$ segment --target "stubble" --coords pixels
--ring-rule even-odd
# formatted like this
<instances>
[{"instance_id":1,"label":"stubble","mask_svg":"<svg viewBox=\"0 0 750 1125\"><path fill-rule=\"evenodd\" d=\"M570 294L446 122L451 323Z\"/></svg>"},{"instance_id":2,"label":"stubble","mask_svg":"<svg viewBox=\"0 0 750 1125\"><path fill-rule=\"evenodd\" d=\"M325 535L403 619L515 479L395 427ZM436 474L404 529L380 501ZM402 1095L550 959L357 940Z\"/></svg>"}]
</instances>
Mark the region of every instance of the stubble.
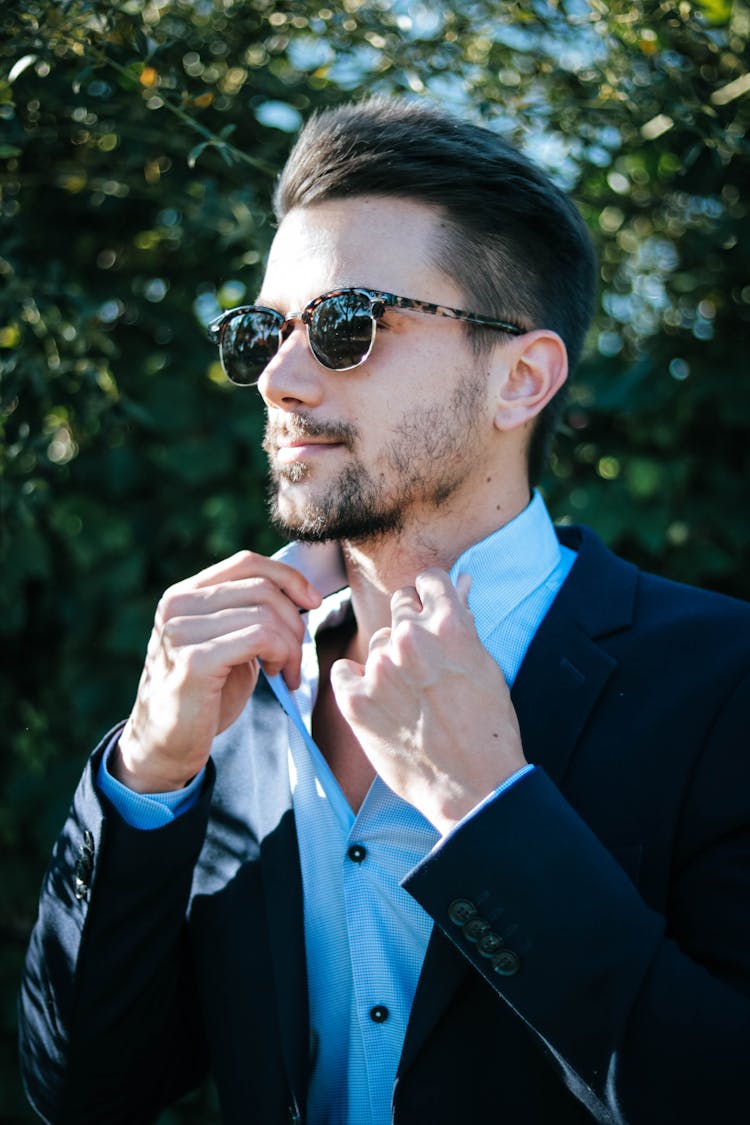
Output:
<instances>
[{"instance_id":1,"label":"stubble","mask_svg":"<svg viewBox=\"0 0 750 1125\"><path fill-rule=\"evenodd\" d=\"M438 510L457 492L476 464L477 437L486 391L486 373L478 368L466 374L446 403L432 403L412 410L394 427L390 440L384 444L378 464L369 469L356 454L362 428L349 423L315 422L300 414L285 416L283 422L268 419L263 446L270 460L269 510L274 527L286 538L309 542L335 540L359 543L401 533L410 515L418 509L425 512ZM340 442L349 454L347 465L320 489L310 487L305 498L295 499L293 490L283 486L303 483L311 477L311 469L304 461L280 467L273 456L282 437L297 439L308 437Z\"/></svg>"}]
</instances>

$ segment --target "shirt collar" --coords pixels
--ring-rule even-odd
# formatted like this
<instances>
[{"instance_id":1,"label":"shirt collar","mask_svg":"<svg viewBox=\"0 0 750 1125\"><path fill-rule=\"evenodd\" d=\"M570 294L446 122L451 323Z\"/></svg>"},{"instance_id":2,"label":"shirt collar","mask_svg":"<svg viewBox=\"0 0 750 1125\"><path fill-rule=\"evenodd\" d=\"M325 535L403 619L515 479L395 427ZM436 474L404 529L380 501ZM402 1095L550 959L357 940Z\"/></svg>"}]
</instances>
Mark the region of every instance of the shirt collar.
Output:
<instances>
[{"instance_id":1,"label":"shirt collar","mask_svg":"<svg viewBox=\"0 0 750 1125\"><path fill-rule=\"evenodd\" d=\"M560 549L555 530L541 495L535 490L530 504L510 522L464 551L448 573L454 585L459 575L467 573L472 579L469 601L479 636L483 642L500 621L548 578L560 560ZM349 610L350 598L341 550L337 542L317 544L293 542L281 549L274 557L300 570L324 597L323 605L309 614L309 629L312 636L323 626L332 627L341 622Z\"/></svg>"},{"instance_id":2,"label":"shirt collar","mask_svg":"<svg viewBox=\"0 0 750 1125\"><path fill-rule=\"evenodd\" d=\"M483 644L501 620L547 580L560 561L560 546L552 523L541 495L536 490L529 505L511 521L461 554L448 574L454 586L460 574L470 574L472 581L469 596L469 606L473 613L478 634Z\"/></svg>"}]
</instances>

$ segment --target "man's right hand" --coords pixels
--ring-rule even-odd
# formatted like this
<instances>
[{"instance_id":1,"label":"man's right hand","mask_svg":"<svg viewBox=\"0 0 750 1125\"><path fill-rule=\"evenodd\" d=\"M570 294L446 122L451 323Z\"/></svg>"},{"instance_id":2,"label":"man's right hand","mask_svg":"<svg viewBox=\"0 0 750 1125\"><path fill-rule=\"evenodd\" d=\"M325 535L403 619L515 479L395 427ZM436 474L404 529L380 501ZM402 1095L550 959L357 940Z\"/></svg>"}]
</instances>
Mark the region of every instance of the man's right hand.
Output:
<instances>
[{"instance_id":1,"label":"man's right hand","mask_svg":"<svg viewBox=\"0 0 750 1125\"><path fill-rule=\"evenodd\" d=\"M121 736L110 767L117 780L141 794L179 790L206 765L214 737L237 720L258 680L260 659L268 675L282 673L289 688L299 687L304 624L299 612L319 606L322 597L297 570L281 562L245 550L166 590L159 604L134 708Z\"/></svg>"}]
</instances>

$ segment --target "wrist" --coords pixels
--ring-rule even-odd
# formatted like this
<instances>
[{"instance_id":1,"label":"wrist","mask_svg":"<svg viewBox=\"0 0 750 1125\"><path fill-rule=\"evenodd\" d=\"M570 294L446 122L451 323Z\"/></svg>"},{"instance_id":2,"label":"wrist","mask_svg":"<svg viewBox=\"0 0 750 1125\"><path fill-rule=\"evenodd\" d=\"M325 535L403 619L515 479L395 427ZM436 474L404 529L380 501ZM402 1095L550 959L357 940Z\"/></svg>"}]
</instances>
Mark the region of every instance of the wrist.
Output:
<instances>
[{"instance_id":1,"label":"wrist","mask_svg":"<svg viewBox=\"0 0 750 1125\"><path fill-rule=\"evenodd\" d=\"M155 767L154 764L144 761L144 757L139 751L137 742L131 730L126 726L111 754L108 763L108 769L114 779L132 791L143 795L168 793L179 791L189 784L198 771L186 772L182 770L176 771Z\"/></svg>"},{"instance_id":2,"label":"wrist","mask_svg":"<svg viewBox=\"0 0 750 1125\"><path fill-rule=\"evenodd\" d=\"M483 785L472 789L466 788L460 792L454 792L429 814L424 813L444 838L459 825L512 785L534 767L522 757L520 762L486 787Z\"/></svg>"}]
</instances>

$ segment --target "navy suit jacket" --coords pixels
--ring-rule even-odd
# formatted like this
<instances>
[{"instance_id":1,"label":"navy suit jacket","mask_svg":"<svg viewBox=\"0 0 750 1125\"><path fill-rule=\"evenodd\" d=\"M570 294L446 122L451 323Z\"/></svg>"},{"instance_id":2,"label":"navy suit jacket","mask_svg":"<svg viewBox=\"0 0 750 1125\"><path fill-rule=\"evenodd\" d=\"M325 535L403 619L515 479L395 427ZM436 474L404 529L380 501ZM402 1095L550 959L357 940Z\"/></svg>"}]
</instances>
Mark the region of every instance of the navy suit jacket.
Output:
<instances>
[{"instance_id":1,"label":"navy suit jacket","mask_svg":"<svg viewBox=\"0 0 750 1125\"><path fill-rule=\"evenodd\" d=\"M579 552L576 563L533 641L512 690L527 758L539 767L478 813L409 875L404 885L435 921L409 1024L393 1096L393 1120L400 1125L495 1121L508 1125L565 1125L584 1122L693 1125L734 1123L746 1098L750 1034L750 606L642 574L610 553L590 532L569 528L560 536ZM99 749L81 782L45 879L21 993L21 1050L27 1092L40 1115L53 1125L140 1125L154 1120L160 1108L212 1070L227 1125L272 1125L303 1120L311 1059L299 863L287 768L287 723L263 679L242 716L216 743L199 805L165 828L142 833L127 827L98 794L93 780ZM499 974L462 918L479 918L520 959L517 973Z\"/></svg>"}]
</instances>

